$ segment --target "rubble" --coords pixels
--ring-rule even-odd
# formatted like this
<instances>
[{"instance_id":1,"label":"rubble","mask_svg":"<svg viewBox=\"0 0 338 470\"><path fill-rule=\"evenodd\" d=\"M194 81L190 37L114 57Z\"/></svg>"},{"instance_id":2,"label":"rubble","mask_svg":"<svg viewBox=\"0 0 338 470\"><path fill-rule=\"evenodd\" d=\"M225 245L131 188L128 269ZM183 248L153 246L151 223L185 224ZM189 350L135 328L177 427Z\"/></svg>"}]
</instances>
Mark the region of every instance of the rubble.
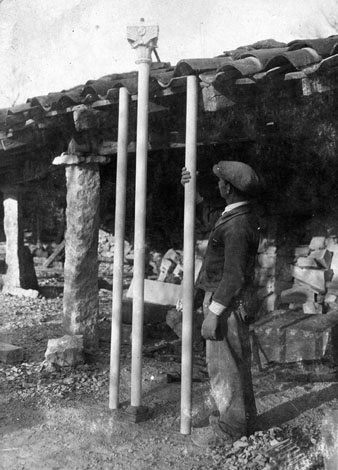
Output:
<instances>
[{"instance_id":1,"label":"rubble","mask_svg":"<svg viewBox=\"0 0 338 470\"><path fill-rule=\"evenodd\" d=\"M68 366L75 366L84 363L84 358L83 339L82 335L66 335L61 338L53 339L48 340L47 349L45 353L45 359L48 364L57 365L61 367Z\"/></svg>"}]
</instances>

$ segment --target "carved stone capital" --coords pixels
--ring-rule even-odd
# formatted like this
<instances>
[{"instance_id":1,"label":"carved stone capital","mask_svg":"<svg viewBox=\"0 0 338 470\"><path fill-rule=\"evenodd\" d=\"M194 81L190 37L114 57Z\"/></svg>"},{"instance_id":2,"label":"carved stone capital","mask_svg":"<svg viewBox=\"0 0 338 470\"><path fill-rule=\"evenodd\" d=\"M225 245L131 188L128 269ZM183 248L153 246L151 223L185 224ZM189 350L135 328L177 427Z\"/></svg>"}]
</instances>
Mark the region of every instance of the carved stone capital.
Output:
<instances>
[{"instance_id":1,"label":"carved stone capital","mask_svg":"<svg viewBox=\"0 0 338 470\"><path fill-rule=\"evenodd\" d=\"M127 26L127 37L128 41L133 49L137 49L138 58L137 63L144 62L151 62L151 54L153 49L157 47L157 44L159 29L158 25L145 25L144 20L141 18L140 25L136 26Z\"/></svg>"},{"instance_id":2,"label":"carved stone capital","mask_svg":"<svg viewBox=\"0 0 338 470\"><path fill-rule=\"evenodd\" d=\"M106 156L94 155L89 155L85 156L72 154L66 154L64 153L59 156L54 158L53 165L61 165L66 166L90 164L96 163L97 164L106 164L110 162L110 158Z\"/></svg>"}]
</instances>

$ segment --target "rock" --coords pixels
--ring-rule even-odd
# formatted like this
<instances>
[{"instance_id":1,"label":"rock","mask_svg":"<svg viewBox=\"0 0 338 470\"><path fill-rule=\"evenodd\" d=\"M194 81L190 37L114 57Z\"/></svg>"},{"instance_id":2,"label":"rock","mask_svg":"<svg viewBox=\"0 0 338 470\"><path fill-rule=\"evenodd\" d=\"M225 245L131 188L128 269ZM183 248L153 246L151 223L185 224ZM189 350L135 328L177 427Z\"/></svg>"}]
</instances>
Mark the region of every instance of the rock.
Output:
<instances>
[{"instance_id":1,"label":"rock","mask_svg":"<svg viewBox=\"0 0 338 470\"><path fill-rule=\"evenodd\" d=\"M23 359L23 348L11 344L0 342L0 362L9 363L14 363L21 362Z\"/></svg>"},{"instance_id":2,"label":"rock","mask_svg":"<svg viewBox=\"0 0 338 470\"><path fill-rule=\"evenodd\" d=\"M30 298L35 299L39 296L39 292L37 290L31 289L24 289L19 287L7 286L5 284L2 290L3 293L6 294L19 297L26 297Z\"/></svg>"},{"instance_id":3,"label":"rock","mask_svg":"<svg viewBox=\"0 0 338 470\"><path fill-rule=\"evenodd\" d=\"M75 366L79 364L83 364L84 360L83 339L83 335L66 335L61 338L51 339L48 341L47 350L45 353L46 362L50 364L61 366Z\"/></svg>"},{"instance_id":4,"label":"rock","mask_svg":"<svg viewBox=\"0 0 338 470\"><path fill-rule=\"evenodd\" d=\"M325 248L325 245L326 241L325 237L319 236L317 237L313 237L310 243L309 248L311 250L320 250Z\"/></svg>"}]
</instances>

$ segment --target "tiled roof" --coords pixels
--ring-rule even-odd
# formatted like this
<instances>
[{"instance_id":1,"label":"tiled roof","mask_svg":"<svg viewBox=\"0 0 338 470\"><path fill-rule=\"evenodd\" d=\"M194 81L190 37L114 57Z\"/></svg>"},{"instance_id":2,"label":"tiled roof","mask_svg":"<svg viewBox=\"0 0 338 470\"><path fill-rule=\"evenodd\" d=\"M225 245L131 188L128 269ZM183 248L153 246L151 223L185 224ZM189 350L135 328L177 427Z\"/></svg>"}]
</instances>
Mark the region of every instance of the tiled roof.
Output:
<instances>
[{"instance_id":1,"label":"tiled roof","mask_svg":"<svg viewBox=\"0 0 338 470\"><path fill-rule=\"evenodd\" d=\"M338 71L338 34L327 38L317 39L306 39L296 40L286 44L270 39L230 51L226 51L217 57L212 58L188 59L181 60L173 67L168 63L153 63L151 68L149 92L150 101L159 96L174 94L185 89L185 76L190 75L195 75L199 78L201 85L206 87L211 86L221 94L227 96L228 91L235 85L247 84L260 86L265 84L265 79L270 78L269 83L277 76L278 81L295 79L320 77ZM53 92L43 96L36 96L28 99L27 103L10 108L0 109L0 152L15 146L14 140L10 146L8 139L15 138L10 134L13 129L19 130L34 125L39 126L44 119L52 116L65 114L70 108L81 104L99 107L104 104L113 105L118 103L119 87L126 87L131 96L136 98L137 92L137 71L126 73L107 75L96 80L92 80L68 90Z\"/></svg>"}]
</instances>

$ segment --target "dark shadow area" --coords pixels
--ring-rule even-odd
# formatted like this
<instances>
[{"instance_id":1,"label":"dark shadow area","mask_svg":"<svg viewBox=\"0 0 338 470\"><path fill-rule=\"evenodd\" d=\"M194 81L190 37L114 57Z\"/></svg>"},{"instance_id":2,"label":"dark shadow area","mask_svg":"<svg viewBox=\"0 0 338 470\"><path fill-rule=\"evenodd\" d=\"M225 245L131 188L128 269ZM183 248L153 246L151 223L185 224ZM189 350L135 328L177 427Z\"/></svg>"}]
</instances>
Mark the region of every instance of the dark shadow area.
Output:
<instances>
[{"instance_id":1,"label":"dark shadow area","mask_svg":"<svg viewBox=\"0 0 338 470\"><path fill-rule=\"evenodd\" d=\"M47 286L40 286L38 290L39 290L39 294L43 297L47 299L51 299L59 297L63 292L63 286L51 286L45 285Z\"/></svg>"},{"instance_id":2,"label":"dark shadow area","mask_svg":"<svg viewBox=\"0 0 338 470\"><path fill-rule=\"evenodd\" d=\"M263 430L270 428L272 426L279 426L287 422L296 418L301 414L309 410L314 409L321 405L337 398L338 396L338 382L323 390L309 393L295 399L282 404L260 415L259 418L260 425Z\"/></svg>"},{"instance_id":3,"label":"dark shadow area","mask_svg":"<svg viewBox=\"0 0 338 470\"><path fill-rule=\"evenodd\" d=\"M15 407L11 406L11 411L9 414L6 409L9 405L1 405L0 408L1 425L0 430L0 435L4 435L25 429L28 429L43 423L46 421L45 413L40 410L36 404L34 399L29 402L21 403L18 400Z\"/></svg>"}]
</instances>

